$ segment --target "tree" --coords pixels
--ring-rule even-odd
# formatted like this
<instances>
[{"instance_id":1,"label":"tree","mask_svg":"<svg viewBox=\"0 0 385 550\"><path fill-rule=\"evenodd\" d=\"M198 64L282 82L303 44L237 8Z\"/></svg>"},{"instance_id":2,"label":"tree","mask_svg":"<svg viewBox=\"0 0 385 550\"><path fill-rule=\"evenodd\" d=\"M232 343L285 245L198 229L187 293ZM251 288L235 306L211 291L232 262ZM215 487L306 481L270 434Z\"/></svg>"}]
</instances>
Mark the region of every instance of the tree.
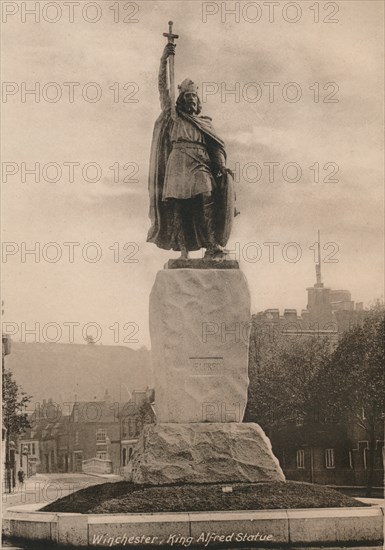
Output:
<instances>
[{"instance_id":1,"label":"tree","mask_svg":"<svg viewBox=\"0 0 385 550\"><path fill-rule=\"evenodd\" d=\"M28 416L25 410L31 398L21 389L13 378L12 372L3 366L2 373L2 406L3 424L6 430L6 446L5 453L6 485L9 492L12 490L12 470L13 466L11 458L10 440L23 433L30 425L28 420Z\"/></svg>"},{"instance_id":2,"label":"tree","mask_svg":"<svg viewBox=\"0 0 385 550\"><path fill-rule=\"evenodd\" d=\"M350 418L367 433L369 442L368 459L367 495L370 496L374 480L374 473L376 438L383 433L383 426L385 407L385 358L384 354L385 318L385 310L383 305L377 305L370 310L361 325L352 328L343 334L336 349L320 374L316 383L323 400L319 400L319 405L337 415L346 415Z\"/></svg>"},{"instance_id":3,"label":"tree","mask_svg":"<svg viewBox=\"0 0 385 550\"><path fill-rule=\"evenodd\" d=\"M248 401L245 421L259 422L271 438L273 429L282 427L286 423L303 423L310 417L314 417L315 401L315 390L314 380L331 354L331 344L327 338L315 335L306 336L286 337L277 333L262 334L254 324L251 331L249 365L249 375L250 381Z\"/></svg>"}]
</instances>

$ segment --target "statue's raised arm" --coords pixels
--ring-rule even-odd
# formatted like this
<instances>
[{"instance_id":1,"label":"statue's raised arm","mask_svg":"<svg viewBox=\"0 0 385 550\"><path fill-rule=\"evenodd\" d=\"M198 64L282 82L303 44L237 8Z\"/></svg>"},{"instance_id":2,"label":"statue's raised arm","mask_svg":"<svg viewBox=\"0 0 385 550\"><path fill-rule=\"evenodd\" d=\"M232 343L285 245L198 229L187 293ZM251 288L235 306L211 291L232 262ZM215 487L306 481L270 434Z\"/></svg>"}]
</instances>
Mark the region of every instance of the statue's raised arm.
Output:
<instances>
[{"instance_id":1,"label":"statue's raised arm","mask_svg":"<svg viewBox=\"0 0 385 550\"><path fill-rule=\"evenodd\" d=\"M167 60L169 56L175 54L175 44L169 43L165 46L160 62L158 81L158 85L160 100L161 107L162 111L166 110L171 108L171 100L168 82L167 73Z\"/></svg>"}]
</instances>

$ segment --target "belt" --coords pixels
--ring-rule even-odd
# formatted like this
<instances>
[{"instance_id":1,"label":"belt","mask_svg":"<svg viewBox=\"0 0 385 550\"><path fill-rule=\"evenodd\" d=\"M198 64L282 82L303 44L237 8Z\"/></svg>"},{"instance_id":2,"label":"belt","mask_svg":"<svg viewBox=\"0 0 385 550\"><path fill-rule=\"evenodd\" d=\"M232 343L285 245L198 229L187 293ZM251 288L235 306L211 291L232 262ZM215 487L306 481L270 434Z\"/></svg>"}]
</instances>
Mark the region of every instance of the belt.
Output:
<instances>
[{"instance_id":1,"label":"belt","mask_svg":"<svg viewBox=\"0 0 385 550\"><path fill-rule=\"evenodd\" d=\"M205 151L207 151L207 149L205 145L200 142L182 141L175 141L177 142L173 142L173 148L178 149L192 148L197 149L195 148L200 148Z\"/></svg>"}]
</instances>

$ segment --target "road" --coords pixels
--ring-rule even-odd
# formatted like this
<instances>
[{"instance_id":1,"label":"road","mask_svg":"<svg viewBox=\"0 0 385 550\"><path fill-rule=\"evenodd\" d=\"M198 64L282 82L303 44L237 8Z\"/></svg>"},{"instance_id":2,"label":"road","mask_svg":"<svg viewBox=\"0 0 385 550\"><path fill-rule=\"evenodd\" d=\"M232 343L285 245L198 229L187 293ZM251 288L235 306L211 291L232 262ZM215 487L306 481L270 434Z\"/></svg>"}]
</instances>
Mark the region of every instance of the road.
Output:
<instances>
[{"instance_id":1,"label":"road","mask_svg":"<svg viewBox=\"0 0 385 550\"><path fill-rule=\"evenodd\" d=\"M22 488L17 487L12 494L2 494L2 506L3 512L7 509L16 506L26 504L42 503L42 506L74 492L89 486L105 483L111 481L118 481L122 479L117 476L100 477L79 473L71 473L67 474L37 474L27 479Z\"/></svg>"},{"instance_id":2,"label":"road","mask_svg":"<svg viewBox=\"0 0 385 550\"><path fill-rule=\"evenodd\" d=\"M112 476L100 477L83 474L70 473L68 474L37 474L27 479L22 488L17 487L12 494L2 494L2 509L3 513L8 509L19 505L41 503L42 506L81 489L94 485L122 480L117 476ZM10 550L53 550L49 546L37 543L28 543L10 540L6 538L2 540L1 547Z\"/></svg>"}]
</instances>

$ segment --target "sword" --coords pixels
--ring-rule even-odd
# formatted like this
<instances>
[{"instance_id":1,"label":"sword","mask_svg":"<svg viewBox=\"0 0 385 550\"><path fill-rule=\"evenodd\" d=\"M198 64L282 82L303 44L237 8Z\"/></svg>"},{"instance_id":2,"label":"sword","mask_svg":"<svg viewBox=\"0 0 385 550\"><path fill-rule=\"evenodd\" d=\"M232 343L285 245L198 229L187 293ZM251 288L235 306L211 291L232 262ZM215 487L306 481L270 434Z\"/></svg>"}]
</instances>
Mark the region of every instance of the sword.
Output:
<instances>
[{"instance_id":1,"label":"sword","mask_svg":"<svg viewBox=\"0 0 385 550\"><path fill-rule=\"evenodd\" d=\"M169 56L168 60L169 72L170 87L171 109L171 116L174 121L176 117L175 98L175 59L174 54ZM178 34L173 34L172 29L173 25L173 21L168 21L169 29L169 33L163 33L164 37L168 38L168 43L174 44L174 39L180 38Z\"/></svg>"}]
</instances>

